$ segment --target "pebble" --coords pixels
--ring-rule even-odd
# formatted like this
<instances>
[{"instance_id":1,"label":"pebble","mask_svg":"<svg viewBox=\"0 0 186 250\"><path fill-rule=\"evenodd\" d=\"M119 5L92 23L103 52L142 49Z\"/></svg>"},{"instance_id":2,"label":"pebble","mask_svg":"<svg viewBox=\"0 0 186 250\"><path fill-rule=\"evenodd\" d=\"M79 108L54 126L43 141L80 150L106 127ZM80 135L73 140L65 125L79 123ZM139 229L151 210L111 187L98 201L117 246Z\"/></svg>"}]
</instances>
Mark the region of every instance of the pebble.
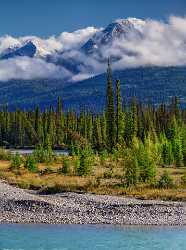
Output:
<instances>
[{"instance_id":1,"label":"pebble","mask_svg":"<svg viewBox=\"0 0 186 250\"><path fill-rule=\"evenodd\" d=\"M141 225L172 225L176 226L186 225L186 202L169 202L153 200L140 200L133 198L121 197L105 195L81 194L77 193L65 193L50 195L42 195L11 186L0 180L0 223L35 223L58 224L96 224Z\"/></svg>"}]
</instances>

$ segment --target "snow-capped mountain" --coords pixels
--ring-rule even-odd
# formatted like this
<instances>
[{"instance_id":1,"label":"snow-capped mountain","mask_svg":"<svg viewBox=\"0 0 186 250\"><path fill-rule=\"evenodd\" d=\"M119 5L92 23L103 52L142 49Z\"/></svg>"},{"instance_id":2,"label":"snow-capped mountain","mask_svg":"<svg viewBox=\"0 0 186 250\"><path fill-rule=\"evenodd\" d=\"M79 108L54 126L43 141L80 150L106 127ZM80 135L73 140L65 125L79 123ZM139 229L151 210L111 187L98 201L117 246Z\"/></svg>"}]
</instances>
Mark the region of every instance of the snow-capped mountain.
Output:
<instances>
[{"instance_id":1,"label":"snow-capped mountain","mask_svg":"<svg viewBox=\"0 0 186 250\"><path fill-rule=\"evenodd\" d=\"M132 18L126 19L119 19L115 21L110 24L104 29L98 31L87 41L78 49L74 50L63 51L59 53L51 54L48 58L47 56L48 61L52 62L58 65L65 67L66 69L74 74L77 74L82 71L88 71L90 75L94 74L95 70L94 68L95 62L105 65L106 61L107 61L108 57L111 57L113 62L120 60L122 55L126 54L128 56L134 56L134 52L124 48L122 50L122 54L116 54L114 50L112 52L112 47L115 42L130 38L130 36L141 38L143 37L143 29L146 23L146 22L140 19ZM89 64L87 64L87 59Z\"/></svg>"},{"instance_id":2,"label":"snow-capped mountain","mask_svg":"<svg viewBox=\"0 0 186 250\"><path fill-rule=\"evenodd\" d=\"M16 57L21 56L34 57L36 53L37 49L37 48L34 44L34 43L30 41L25 44L19 47L7 48L9 49L5 50L3 54L2 54L0 58L3 59L7 59Z\"/></svg>"},{"instance_id":3,"label":"snow-capped mountain","mask_svg":"<svg viewBox=\"0 0 186 250\"><path fill-rule=\"evenodd\" d=\"M95 33L88 41L85 41L84 45L78 50L82 53L88 54L90 55L94 53L99 53L99 51L102 47L110 44L114 41L118 39L125 38L131 34L141 36L143 27L146 22L140 19L132 18L127 19L119 19L115 21L110 24L104 29ZM50 60L53 55L58 55L63 57L63 53L62 49L63 45L61 43L61 50L56 51L56 50L51 48L51 46L47 46L47 41L34 36L32 37L26 37L21 39L19 44L15 44L15 46L10 47L3 51L0 56L0 59L6 59L13 58L19 56L46 58L50 57Z\"/></svg>"},{"instance_id":4,"label":"snow-capped mountain","mask_svg":"<svg viewBox=\"0 0 186 250\"><path fill-rule=\"evenodd\" d=\"M126 19L119 19L110 24L103 30L97 33L82 46L82 50L87 54L91 54L94 53L100 49L101 47L109 45L114 41L118 39L125 38L126 38L131 35L140 36L142 35L142 30L146 22L140 19L133 18L130 18Z\"/></svg>"},{"instance_id":5,"label":"snow-capped mountain","mask_svg":"<svg viewBox=\"0 0 186 250\"><path fill-rule=\"evenodd\" d=\"M141 101L149 101L150 98L157 105L159 97L165 97L164 89L167 89L167 95L163 101L169 100L171 96L180 96L185 106L186 88L186 49L185 44L186 30L183 28L186 22L186 18L171 17L167 22L160 22L156 20L143 20L134 18L122 19L117 20L111 23L105 28L98 29L94 27L90 27L72 32L64 32L57 36L52 36L46 39L33 36L21 37L16 38L9 36L0 37L0 82L6 82L6 84L0 84L0 104L8 103L14 106L28 104L28 107L33 107L33 103L43 106L55 99L59 95L63 96L66 107L72 107L71 105L89 106L90 103L98 107L102 99L105 104L104 95L105 92L103 87L106 80L105 72L107 65L107 58L111 58L114 79L119 78L123 84L123 89L127 89L127 97L137 95Z\"/></svg>"},{"instance_id":6,"label":"snow-capped mountain","mask_svg":"<svg viewBox=\"0 0 186 250\"><path fill-rule=\"evenodd\" d=\"M6 49L1 53L0 58L1 59L7 59L16 57L25 56L32 58L34 57L46 59L45 58L48 56L54 53L56 53L56 50L50 48L52 47L47 47L46 43L43 40L36 37L27 38L27 37L21 40L19 45L17 44Z\"/></svg>"}]
</instances>

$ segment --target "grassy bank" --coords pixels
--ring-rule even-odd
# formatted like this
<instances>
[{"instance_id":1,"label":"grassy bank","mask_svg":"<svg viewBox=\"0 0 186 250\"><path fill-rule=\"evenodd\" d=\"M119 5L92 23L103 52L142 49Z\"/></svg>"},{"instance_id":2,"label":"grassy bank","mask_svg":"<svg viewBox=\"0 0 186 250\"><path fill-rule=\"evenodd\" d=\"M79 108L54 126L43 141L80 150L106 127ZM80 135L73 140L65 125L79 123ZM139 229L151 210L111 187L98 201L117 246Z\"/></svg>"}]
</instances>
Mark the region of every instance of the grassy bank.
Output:
<instances>
[{"instance_id":1,"label":"grassy bank","mask_svg":"<svg viewBox=\"0 0 186 250\"><path fill-rule=\"evenodd\" d=\"M43 194L47 194L70 191L79 192L89 192L97 194L119 195L136 197L142 199L158 199L178 201L186 201L186 186L184 180L185 172L185 168L176 168L175 166L163 167L157 167L157 171L156 178L153 183L140 183L129 187L125 185L124 174L123 167L121 163L110 158L104 159L98 156L94 159L94 163L89 174L82 176L78 176L76 172L77 164L77 156L69 156L67 157L57 157L53 162L47 163L37 163L37 171L30 171L30 169L26 168L23 161L18 168L12 167L12 160L0 160L0 178L7 181L10 184L26 189L38 190ZM161 177L166 170L173 183L171 187L161 188L155 184ZM22 161L27 160L22 157Z\"/></svg>"}]
</instances>

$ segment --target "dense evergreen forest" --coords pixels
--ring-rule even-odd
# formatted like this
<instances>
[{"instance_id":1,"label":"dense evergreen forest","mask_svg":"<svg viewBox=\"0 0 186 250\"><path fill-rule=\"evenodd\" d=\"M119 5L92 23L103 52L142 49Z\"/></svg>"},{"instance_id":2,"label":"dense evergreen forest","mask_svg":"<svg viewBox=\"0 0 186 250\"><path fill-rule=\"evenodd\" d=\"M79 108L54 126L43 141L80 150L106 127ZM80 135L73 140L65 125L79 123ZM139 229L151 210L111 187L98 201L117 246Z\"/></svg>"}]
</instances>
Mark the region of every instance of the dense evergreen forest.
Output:
<instances>
[{"instance_id":1,"label":"dense evergreen forest","mask_svg":"<svg viewBox=\"0 0 186 250\"><path fill-rule=\"evenodd\" d=\"M140 104L134 97L128 107L123 105L125 96L121 96L120 81L113 82L111 66L109 61L107 73L107 89L105 109L102 113L97 114L84 110L78 113L71 110L64 112L61 98L59 96L56 110L51 106L49 110L40 111L39 106L32 111L27 111L17 110L13 112L8 112L8 107L4 107L0 113L0 145L6 147L21 147L30 146L39 147L45 150L48 150L56 147L61 148L68 148L72 154L77 154L81 151L86 149L86 152L97 153L101 155L108 154L116 155L119 157L124 157L126 166L126 174L130 185L137 182L139 178L145 182L154 178L156 174L156 165L166 166L171 165L181 167L186 165L186 110L179 108L179 100L175 97L170 105L161 104L160 106L156 107L150 104L146 105ZM141 168L140 177L137 169Z\"/></svg>"}]
</instances>

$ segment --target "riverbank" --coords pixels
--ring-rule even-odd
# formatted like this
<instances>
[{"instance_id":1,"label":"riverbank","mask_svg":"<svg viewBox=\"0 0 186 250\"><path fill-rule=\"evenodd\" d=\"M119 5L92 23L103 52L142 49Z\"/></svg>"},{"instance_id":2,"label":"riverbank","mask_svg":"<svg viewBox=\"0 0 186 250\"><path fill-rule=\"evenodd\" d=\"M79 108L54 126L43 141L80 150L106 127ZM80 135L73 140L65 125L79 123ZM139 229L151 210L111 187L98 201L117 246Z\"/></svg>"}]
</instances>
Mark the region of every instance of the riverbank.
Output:
<instances>
[{"instance_id":1,"label":"riverbank","mask_svg":"<svg viewBox=\"0 0 186 250\"><path fill-rule=\"evenodd\" d=\"M51 195L40 195L35 192L22 190L22 189L11 186L4 182L0 182L0 223L37 223L60 224L109 224L132 225L186 225L186 202L171 202L148 200L144 201L136 199L119 197L115 196L71 193L66 193Z\"/></svg>"}]
</instances>

